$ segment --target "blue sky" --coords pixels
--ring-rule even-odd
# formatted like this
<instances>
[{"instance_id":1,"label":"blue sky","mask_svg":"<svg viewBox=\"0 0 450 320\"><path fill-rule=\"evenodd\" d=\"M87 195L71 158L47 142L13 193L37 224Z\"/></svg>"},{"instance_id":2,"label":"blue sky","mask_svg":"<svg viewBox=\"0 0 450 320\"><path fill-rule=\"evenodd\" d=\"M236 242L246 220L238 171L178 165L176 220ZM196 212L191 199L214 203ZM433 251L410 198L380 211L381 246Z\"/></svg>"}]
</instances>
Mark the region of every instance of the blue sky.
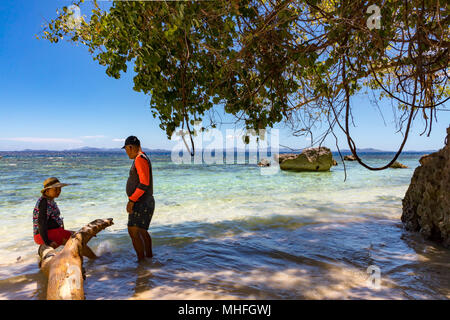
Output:
<instances>
[{"instance_id":1,"label":"blue sky","mask_svg":"<svg viewBox=\"0 0 450 320\"><path fill-rule=\"evenodd\" d=\"M44 149L59 150L86 146L112 148L121 146L123 139L132 134L138 136L145 147L170 149L177 143L167 139L165 132L159 128L159 120L152 117L149 106L150 97L132 90L133 84L133 72L125 73L119 80L108 77L105 72L105 68L94 61L84 46L77 46L65 41L54 44L44 40L37 40L35 35L40 32L45 21L55 17L57 9L71 2L60 0L1 0L0 5L0 150ZM354 114L357 127L351 129L358 147L388 150L396 150L402 138L393 124L393 114L390 104L385 104L380 107L384 113L385 124L378 111L368 103L367 97L361 96L354 99ZM446 129L450 124L450 112L438 112L438 120L430 137L418 135L424 129L422 120L416 121L404 150L421 150L440 149L443 145ZM280 125L280 143L295 148L306 148L309 142L303 137L294 137ZM325 141L325 145L335 150L335 139L331 137ZM342 134L338 134L340 145L344 150L348 148Z\"/></svg>"}]
</instances>

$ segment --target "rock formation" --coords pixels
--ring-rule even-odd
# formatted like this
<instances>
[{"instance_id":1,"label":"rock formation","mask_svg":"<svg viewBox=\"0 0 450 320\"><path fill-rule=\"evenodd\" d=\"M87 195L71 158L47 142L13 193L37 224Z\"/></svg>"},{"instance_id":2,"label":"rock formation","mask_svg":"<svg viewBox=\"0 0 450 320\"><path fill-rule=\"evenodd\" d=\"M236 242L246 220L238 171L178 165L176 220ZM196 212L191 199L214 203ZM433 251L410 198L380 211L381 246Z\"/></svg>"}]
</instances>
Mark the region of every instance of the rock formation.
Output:
<instances>
[{"instance_id":1,"label":"rock formation","mask_svg":"<svg viewBox=\"0 0 450 320\"><path fill-rule=\"evenodd\" d=\"M346 155L345 157L344 155L344 160L347 161L356 161L356 157L353 155Z\"/></svg>"},{"instance_id":2,"label":"rock formation","mask_svg":"<svg viewBox=\"0 0 450 320\"><path fill-rule=\"evenodd\" d=\"M313 148L304 149L301 154L280 154L276 160L278 160L280 165L280 170L295 171L299 172L306 171L329 171L333 165L333 161L332 154L329 148L323 147Z\"/></svg>"},{"instance_id":3,"label":"rock formation","mask_svg":"<svg viewBox=\"0 0 450 320\"><path fill-rule=\"evenodd\" d=\"M418 231L427 239L433 240L442 243L445 247L450 247L450 142L450 126L447 130L447 136L444 148L432 154L423 156L420 160L420 166L416 168L409 187L402 202L403 204L403 211L401 219L407 230L414 231Z\"/></svg>"},{"instance_id":4,"label":"rock formation","mask_svg":"<svg viewBox=\"0 0 450 320\"><path fill-rule=\"evenodd\" d=\"M392 168L396 169L401 168L409 168L405 165L404 165L401 163L397 161L396 161L389 167Z\"/></svg>"}]
</instances>

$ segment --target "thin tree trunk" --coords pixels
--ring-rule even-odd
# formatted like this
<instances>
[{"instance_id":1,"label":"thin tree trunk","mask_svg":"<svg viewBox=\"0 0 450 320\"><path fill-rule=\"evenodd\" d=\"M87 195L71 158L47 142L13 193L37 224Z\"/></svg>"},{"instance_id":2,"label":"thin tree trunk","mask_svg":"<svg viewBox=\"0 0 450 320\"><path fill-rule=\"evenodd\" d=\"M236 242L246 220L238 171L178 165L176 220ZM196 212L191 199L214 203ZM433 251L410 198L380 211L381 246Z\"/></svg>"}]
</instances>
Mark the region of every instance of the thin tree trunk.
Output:
<instances>
[{"instance_id":1,"label":"thin tree trunk","mask_svg":"<svg viewBox=\"0 0 450 320\"><path fill-rule=\"evenodd\" d=\"M100 231L113 224L112 217L108 219L97 219L88 224L72 235L65 245L62 251L57 252L51 247L44 245L39 246L39 254L41 259L39 264L40 268L48 278L47 295L47 300L81 300L86 299L84 295L82 265L83 263L82 252L88 241Z\"/></svg>"}]
</instances>

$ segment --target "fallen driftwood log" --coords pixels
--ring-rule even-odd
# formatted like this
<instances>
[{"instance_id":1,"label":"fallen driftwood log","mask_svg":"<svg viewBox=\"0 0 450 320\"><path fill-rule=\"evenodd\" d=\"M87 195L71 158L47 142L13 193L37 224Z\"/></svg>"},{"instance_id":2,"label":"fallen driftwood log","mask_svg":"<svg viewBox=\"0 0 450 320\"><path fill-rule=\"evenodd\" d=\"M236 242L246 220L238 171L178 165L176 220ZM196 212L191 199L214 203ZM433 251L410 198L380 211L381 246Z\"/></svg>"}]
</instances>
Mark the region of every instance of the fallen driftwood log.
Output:
<instances>
[{"instance_id":1,"label":"fallen driftwood log","mask_svg":"<svg viewBox=\"0 0 450 320\"><path fill-rule=\"evenodd\" d=\"M72 235L60 252L56 252L51 246L41 245L39 248L40 261L39 266L41 270L48 277L47 294L47 300L85 300L83 284L84 278L82 270L83 259L82 256L83 249L91 238L99 232L109 226L113 225L112 218L107 219L98 219L88 224Z\"/></svg>"}]
</instances>

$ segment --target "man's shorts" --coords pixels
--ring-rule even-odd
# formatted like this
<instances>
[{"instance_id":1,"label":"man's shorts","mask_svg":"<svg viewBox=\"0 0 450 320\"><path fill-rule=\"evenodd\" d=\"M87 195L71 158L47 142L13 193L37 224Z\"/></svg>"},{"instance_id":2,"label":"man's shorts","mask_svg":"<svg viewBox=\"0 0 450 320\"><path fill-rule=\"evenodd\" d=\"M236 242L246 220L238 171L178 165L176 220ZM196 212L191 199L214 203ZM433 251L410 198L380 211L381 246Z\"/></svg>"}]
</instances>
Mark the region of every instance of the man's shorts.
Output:
<instances>
[{"instance_id":1,"label":"man's shorts","mask_svg":"<svg viewBox=\"0 0 450 320\"><path fill-rule=\"evenodd\" d=\"M133 209L133 213L129 214L128 218L128 222L127 227L133 227L133 226L148 230L150 223L152 219L155 207L155 202L153 196L151 199L146 201L139 201L135 203Z\"/></svg>"},{"instance_id":2,"label":"man's shorts","mask_svg":"<svg viewBox=\"0 0 450 320\"><path fill-rule=\"evenodd\" d=\"M64 242L70 238L72 234L70 231L66 230L63 228L57 228L53 229L49 229L47 232L47 235L50 242L56 242L59 246L63 244ZM44 244L44 242L40 235L41 234L34 235L34 239L35 243L40 245Z\"/></svg>"}]
</instances>

